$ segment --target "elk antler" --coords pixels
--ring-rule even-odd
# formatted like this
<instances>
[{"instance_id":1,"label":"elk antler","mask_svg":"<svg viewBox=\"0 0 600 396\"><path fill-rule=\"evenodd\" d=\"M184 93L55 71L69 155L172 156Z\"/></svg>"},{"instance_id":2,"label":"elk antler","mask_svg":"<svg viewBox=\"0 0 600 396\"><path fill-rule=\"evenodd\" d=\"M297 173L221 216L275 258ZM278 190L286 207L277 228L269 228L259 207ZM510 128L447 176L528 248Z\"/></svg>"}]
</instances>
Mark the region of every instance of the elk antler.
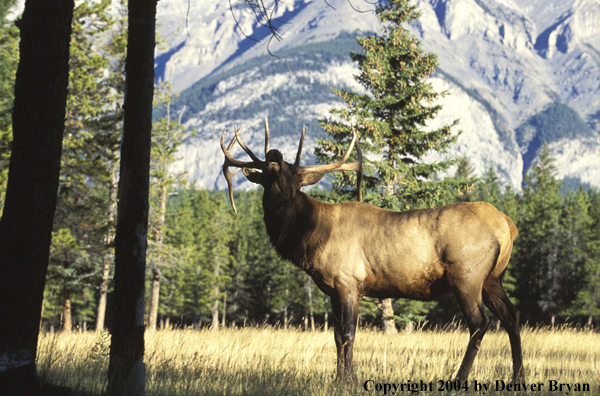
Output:
<instances>
[{"instance_id":1,"label":"elk antler","mask_svg":"<svg viewBox=\"0 0 600 396\"><path fill-rule=\"evenodd\" d=\"M267 116L265 116L265 157L269 149L269 129Z\"/></svg>"},{"instance_id":2,"label":"elk antler","mask_svg":"<svg viewBox=\"0 0 600 396\"><path fill-rule=\"evenodd\" d=\"M353 127L352 130L353 136L348 149L344 156L338 161L334 163L322 165L303 166L299 166L302 147L305 131L303 127L303 129L297 154L295 165L298 173L324 173L336 171L357 171L357 177L358 201L362 203L362 191L361 187L363 175L362 165L363 159L359 144L358 145L356 132ZM356 144L358 159L352 163L348 164L344 163L349 157L355 144Z\"/></svg>"},{"instance_id":3,"label":"elk antler","mask_svg":"<svg viewBox=\"0 0 600 396\"><path fill-rule=\"evenodd\" d=\"M265 165L265 161L260 160L257 156L243 144L239 137L239 132L243 127L243 126L239 128L235 127L235 135L227 147L225 147L225 136L227 130L224 131L220 142L222 150L225 156L225 160L223 166L223 173L227 181L230 201L235 213L237 213L237 209L234 201L233 194L232 177L241 169L238 169L234 172L229 171L229 166L240 168L261 168ZM238 160L229 152L233 146L236 140L247 154L254 160L250 162L246 162ZM266 136L266 140L268 143L268 129L267 127Z\"/></svg>"}]
</instances>

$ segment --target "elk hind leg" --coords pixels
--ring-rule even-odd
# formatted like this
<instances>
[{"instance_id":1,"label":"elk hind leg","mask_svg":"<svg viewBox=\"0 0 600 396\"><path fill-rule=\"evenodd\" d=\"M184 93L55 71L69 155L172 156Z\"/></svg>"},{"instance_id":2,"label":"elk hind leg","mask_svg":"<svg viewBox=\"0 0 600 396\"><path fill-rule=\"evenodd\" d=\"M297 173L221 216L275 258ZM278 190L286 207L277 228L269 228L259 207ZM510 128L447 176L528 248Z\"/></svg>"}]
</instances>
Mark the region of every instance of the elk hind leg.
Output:
<instances>
[{"instance_id":1,"label":"elk hind leg","mask_svg":"<svg viewBox=\"0 0 600 396\"><path fill-rule=\"evenodd\" d=\"M461 381L467 380L470 371L474 360L479 350L481 342L489 326L489 321L481 297L481 291L462 294L457 293L460 307L469 327L470 337L466 352L458 372L457 378Z\"/></svg>"},{"instance_id":2,"label":"elk hind leg","mask_svg":"<svg viewBox=\"0 0 600 396\"><path fill-rule=\"evenodd\" d=\"M485 304L490 310L501 322L508 334L511 346L511 350L513 363L513 382L517 382L524 379L524 373L522 361L522 354L520 333L519 326L519 312L516 307L512 304L505 292L500 280L489 277L485 282L483 286L483 297Z\"/></svg>"}]
</instances>

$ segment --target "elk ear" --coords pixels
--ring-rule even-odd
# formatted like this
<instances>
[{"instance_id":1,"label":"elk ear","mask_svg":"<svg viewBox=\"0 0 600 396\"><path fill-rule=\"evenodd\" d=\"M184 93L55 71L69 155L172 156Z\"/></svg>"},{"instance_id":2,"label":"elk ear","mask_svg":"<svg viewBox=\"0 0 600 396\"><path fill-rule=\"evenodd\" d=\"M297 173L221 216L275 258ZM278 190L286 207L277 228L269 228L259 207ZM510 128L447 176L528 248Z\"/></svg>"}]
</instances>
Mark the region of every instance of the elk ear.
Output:
<instances>
[{"instance_id":1,"label":"elk ear","mask_svg":"<svg viewBox=\"0 0 600 396\"><path fill-rule=\"evenodd\" d=\"M243 168L242 171L246 178L251 182L258 184L263 185L263 173L250 168Z\"/></svg>"},{"instance_id":2,"label":"elk ear","mask_svg":"<svg viewBox=\"0 0 600 396\"><path fill-rule=\"evenodd\" d=\"M326 173L316 172L313 172L309 173L303 173L299 175L300 177L300 185L302 186L311 185L315 184L321 180L325 174Z\"/></svg>"}]
</instances>

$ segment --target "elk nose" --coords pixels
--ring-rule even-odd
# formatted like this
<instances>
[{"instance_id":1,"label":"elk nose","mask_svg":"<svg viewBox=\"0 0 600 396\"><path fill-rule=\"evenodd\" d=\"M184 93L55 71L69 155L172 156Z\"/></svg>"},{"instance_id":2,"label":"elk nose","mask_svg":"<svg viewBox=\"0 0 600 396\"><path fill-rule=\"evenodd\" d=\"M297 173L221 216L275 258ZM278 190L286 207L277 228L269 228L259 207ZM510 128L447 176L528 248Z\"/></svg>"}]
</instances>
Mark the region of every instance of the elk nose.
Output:
<instances>
[{"instance_id":1,"label":"elk nose","mask_svg":"<svg viewBox=\"0 0 600 396\"><path fill-rule=\"evenodd\" d=\"M275 163L280 166L282 166L281 165L283 161L283 157L280 151L276 150L270 150L266 155L266 161L268 164L271 163Z\"/></svg>"}]
</instances>

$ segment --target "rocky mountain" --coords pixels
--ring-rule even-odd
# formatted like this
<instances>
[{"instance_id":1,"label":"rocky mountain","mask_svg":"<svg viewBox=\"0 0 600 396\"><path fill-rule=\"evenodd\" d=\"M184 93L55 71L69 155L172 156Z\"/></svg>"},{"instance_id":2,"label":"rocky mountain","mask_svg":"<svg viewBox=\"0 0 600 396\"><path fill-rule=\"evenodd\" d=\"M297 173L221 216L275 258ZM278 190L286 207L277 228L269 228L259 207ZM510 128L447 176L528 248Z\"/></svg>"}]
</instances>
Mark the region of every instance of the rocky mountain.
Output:
<instances>
[{"instance_id":1,"label":"rocky mountain","mask_svg":"<svg viewBox=\"0 0 600 396\"><path fill-rule=\"evenodd\" d=\"M554 154L559 178L600 187L600 2L596 0L415 0L423 16L409 29L421 40L424 50L438 54L440 66L430 80L436 90L450 92L443 100L444 109L431 127L459 118L462 133L452 155L468 156L478 175L482 175L491 163L495 166L502 182L518 189L539 148L547 143ZM272 136L271 147L280 148L288 162L293 158L302 126L306 124L310 142L304 151L303 164L315 163L311 153L316 139L325 136L316 120L328 116L329 108L342 105L329 88L363 89L352 79L357 69L348 56L348 51L359 51L354 37L381 30L371 5L367 1L319 0L280 0L276 8L267 10L278 35L273 37L264 17L256 8L259 3L211 0L160 0L158 13L159 29L170 45L156 55L156 78L171 80L181 95L174 107L187 127L196 129L198 136L187 138L180 151L181 160L173 165L173 171L188 170L190 179L202 188L223 189L226 185L220 171L223 157L218 144L222 131L237 125L246 125L242 137L255 153L262 153L264 117L269 116ZM252 188L241 176L236 176L237 188Z\"/></svg>"}]
</instances>

